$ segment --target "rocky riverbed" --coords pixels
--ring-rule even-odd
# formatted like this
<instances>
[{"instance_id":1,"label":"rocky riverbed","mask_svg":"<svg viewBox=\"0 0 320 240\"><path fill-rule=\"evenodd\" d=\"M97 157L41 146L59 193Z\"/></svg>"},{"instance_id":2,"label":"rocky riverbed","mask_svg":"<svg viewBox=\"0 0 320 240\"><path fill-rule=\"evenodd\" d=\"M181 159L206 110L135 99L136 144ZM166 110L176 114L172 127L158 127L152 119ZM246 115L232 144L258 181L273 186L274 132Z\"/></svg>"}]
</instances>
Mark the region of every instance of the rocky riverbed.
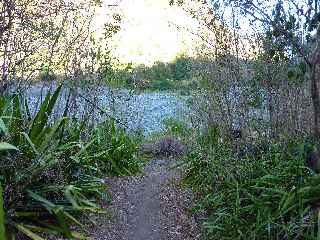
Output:
<instances>
[{"instance_id":1,"label":"rocky riverbed","mask_svg":"<svg viewBox=\"0 0 320 240\"><path fill-rule=\"evenodd\" d=\"M113 90L105 87L90 88L85 90L80 88L75 89L70 93L70 89L64 88L55 110L55 115L61 115L65 108L67 100L70 94L69 106L69 114L81 118L85 114L89 115L96 120L100 121L109 116L114 117L118 122L129 130L134 131L141 131L146 135L155 132L163 130L164 126L163 121L168 118L173 118L179 120L185 120L189 110L186 102L189 97L170 92L137 92L126 90ZM25 94L26 99L33 110L38 109L40 104L48 91L52 91L57 88L56 84L46 85L37 84L28 88Z\"/></svg>"}]
</instances>

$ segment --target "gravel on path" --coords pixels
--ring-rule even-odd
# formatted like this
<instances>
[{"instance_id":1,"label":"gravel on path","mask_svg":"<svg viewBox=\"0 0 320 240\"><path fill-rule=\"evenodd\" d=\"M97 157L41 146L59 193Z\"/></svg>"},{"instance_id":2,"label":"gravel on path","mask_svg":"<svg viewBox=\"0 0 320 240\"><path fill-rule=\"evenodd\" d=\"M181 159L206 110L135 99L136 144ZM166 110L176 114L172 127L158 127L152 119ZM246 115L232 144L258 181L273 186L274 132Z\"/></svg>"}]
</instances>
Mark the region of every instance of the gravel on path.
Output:
<instances>
[{"instance_id":1,"label":"gravel on path","mask_svg":"<svg viewBox=\"0 0 320 240\"><path fill-rule=\"evenodd\" d=\"M200 230L193 216L189 214L187 209L192 207L192 193L177 186L180 178L180 173L179 169L171 168L177 163L172 159L157 159L151 161L145 169L143 175L131 177L114 178L106 179L113 199L111 204L108 208L112 216L111 218L106 218L102 216L97 220L98 224L93 231L92 238L102 240L174 240L195 240L200 239Z\"/></svg>"}]
</instances>

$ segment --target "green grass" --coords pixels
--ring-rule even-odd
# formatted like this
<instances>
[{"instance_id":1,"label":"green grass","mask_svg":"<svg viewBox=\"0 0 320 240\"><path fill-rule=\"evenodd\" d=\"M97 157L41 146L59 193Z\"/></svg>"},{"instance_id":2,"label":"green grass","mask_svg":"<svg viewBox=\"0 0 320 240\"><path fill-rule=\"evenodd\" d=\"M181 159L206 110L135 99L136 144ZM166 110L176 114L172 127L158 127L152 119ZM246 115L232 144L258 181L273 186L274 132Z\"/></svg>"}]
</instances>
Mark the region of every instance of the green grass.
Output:
<instances>
[{"instance_id":1,"label":"green grass","mask_svg":"<svg viewBox=\"0 0 320 240\"><path fill-rule=\"evenodd\" d=\"M3 192L1 185L0 187L0 239L6 239L5 234L5 222L4 209Z\"/></svg>"},{"instance_id":2,"label":"green grass","mask_svg":"<svg viewBox=\"0 0 320 240\"><path fill-rule=\"evenodd\" d=\"M207 217L202 224L204 231L204 239L319 239L320 234L318 230L319 226L317 205L320 200L320 177L305 167L306 150L312 146L310 142L301 139L288 141L287 143L268 143L252 146L252 150L248 152L241 157L237 157L230 144L219 143L218 138L207 141L201 137L198 141L199 145L189 155L186 161L186 175L184 180L187 185L191 187L198 197L197 206L194 211L206 211Z\"/></svg>"}]
</instances>

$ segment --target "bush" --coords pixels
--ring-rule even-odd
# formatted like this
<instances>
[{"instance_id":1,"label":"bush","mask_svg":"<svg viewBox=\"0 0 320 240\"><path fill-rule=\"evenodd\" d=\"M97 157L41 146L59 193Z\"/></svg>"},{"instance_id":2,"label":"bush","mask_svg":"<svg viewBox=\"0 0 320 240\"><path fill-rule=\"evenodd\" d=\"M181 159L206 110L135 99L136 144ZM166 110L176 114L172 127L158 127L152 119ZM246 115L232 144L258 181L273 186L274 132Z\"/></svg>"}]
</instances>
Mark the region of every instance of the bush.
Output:
<instances>
[{"instance_id":1,"label":"bush","mask_svg":"<svg viewBox=\"0 0 320 240\"><path fill-rule=\"evenodd\" d=\"M161 82L161 81L165 81L168 79L172 79L172 74L170 69L166 63L160 62L156 62L149 70L149 76L148 76L151 81L153 81L153 80Z\"/></svg>"},{"instance_id":2,"label":"bush","mask_svg":"<svg viewBox=\"0 0 320 240\"><path fill-rule=\"evenodd\" d=\"M174 89L174 85L175 86L173 82L172 81L168 79L163 79L165 80L155 80L151 82L150 88L153 90L158 90L163 91L167 90Z\"/></svg>"},{"instance_id":3,"label":"bush","mask_svg":"<svg viewBox=\"0 0 320 240\"><path fill-rule=\"evenodd\" d=\"M189 78L190 78L191 73L192 59L189 57L185 55L179 55L181 56L177 56L175 60L171 64L171 66L173 74L173 79L174 79L178 81L185 80Z\"/></svg>"},{"instance_id":4,"label":"bush","mask_svg":"<svg viewBox=\"0 0 320 240\"><path fill-rule=\"evenodd\" d=\"M207 218L203 224L206 239L314 239L317 235L317 215L315 207L320 198L320 178L305 167L306 151L310 143L299 140L290 142L286 144L273 143L260 147L256 147L254 154L246 154L241 158L237 158L229 145L220 143L217 138L214 145L203 145L189 154L187 162L187 171L185 182L191 185L194 191L198 194L199 200L196 210L206 210ZM204 143L208 140L200 140Z\"/></svg>"},{"instance_id":5,"label":"bush","mask_svg":"<svg viewBox=\"0 0 320 240\"><path fill-rule=\"evenodd\" d=\"M39 74L39 77L40 81L50 82L56 80L57 78L57 76L53 73L55 72L50 71L49 67L47 66L43 66Z\"/></svg>"},{"instance_id":6,"label":"bush","mask_svg":"<svg viewBox=\"0 0 320 240\"><path fill-rule=\"evenodd\" d=\"M175 136L182 138L186 138L190 137L190 134L192 130L189 128L188 127L186 123L173 118L168 118L164 120L165 129L171 134L172 134Z\"/></svg>"},{"instance_id":7,"label":"bush","mask_svg":"<svg viewBox=\"0 0 320 240\"><path fill-rule=\"evenodd\" d=\"M105 79L109 86L113 87L114 88L120 88L122 87L127 88L134 87L132 80L132 75L129 70L130 69L110 69L108 73L105 77Z\"/></svg>"},{"instance_id":8,"label":"bush","mask_svg":"<svg viewBox=\"0 0 320 240\"><path fill-rule=\"evenodd\" d=\"M122 65L114 68L110 67L110 66L103 71L103 75L107 83L112 87L136 87L144 89L144 88L148 87L152 90L164 90L177 89L192 90L196 89L198 86L196 79L192 81L189 79L197 77L195 75L196 73L192 71L192 67L195 63L196 60L192 58L185 55L181 55L176 57L173 61L169 63L161 62L155 62L152 66L138 65L132 68L132 64L128 64L124 69Z\"/></svg>"},{"instance_id":9,"label":"bush","mask_svg":"<svg viewBox=\"0 0 320 240\"><path fill-rule=\"evenodd\" d=\"M126 133L124 129L118 128L113 120L107 120L96 127L93 133L91 138L94 139L91 145L88 150L88 152L92 153L92 159L90 160L99 165L97 167L104 175L113 176L117 176L132 175L137 173L141 170L140 167L141 167L136 155L137 150L138 146L137 147L136 139L130 136Z\"/></svg>"},{"instance_id":10,"label":"bush","mask_svg":"<svg viewBox=\"0 0 320 240\"><path fill-rule=\"evenodd\" d=\"M0 189L4 189L0 197L0 219L4 218L4 225L7 239L15 239L22 235L34 239L41 239L44 235L62 235L68 239L72 238L83 239L81 231L81 224L78 219L84 213L90 212L97 213L104 213L96 202L98 198L106 198L106 186L103 180L97 177L103 176L104 171L100 171L101 163L112 162L119 157L124 157L117 164L117 171L107 172L111 175L119 172L123 173L129 173L130 166L134 148L127 148L126 135L113 126L107 139L111 142L98 141L99 134L95 132L91 134L83 134L87 126L85 122L77 123L66 117L54 120L50 117L61 90L60 86L51 96L49 92L35 116L31 115L27 104L18 96L0 99ZM79 225L80 232L71 231L71 225ZM1 220L0 227L0 237L2 233L3 225ZM4 206L4 216L1 211ZM130 163L125 162L127 157Z\"/></svg>"}]
</instances>

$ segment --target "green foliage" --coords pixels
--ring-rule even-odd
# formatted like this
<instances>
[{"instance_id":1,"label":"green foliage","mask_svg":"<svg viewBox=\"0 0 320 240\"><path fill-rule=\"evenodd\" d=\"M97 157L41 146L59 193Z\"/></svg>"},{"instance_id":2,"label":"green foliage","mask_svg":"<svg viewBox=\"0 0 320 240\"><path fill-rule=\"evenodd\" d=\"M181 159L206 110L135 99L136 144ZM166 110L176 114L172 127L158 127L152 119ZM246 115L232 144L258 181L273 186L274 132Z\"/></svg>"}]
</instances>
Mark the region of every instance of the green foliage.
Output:
<instances>
[{"instance_id":1,"label":"green foliage","mask_svg":"<svg viewBox=\"0 0 320 240\"><path fill-rule=\"evenodd\" d=\"M184 80L190 78L191 68L192 60L191 58L184 55L183 55L176 57L176 58L171 65L172 70L173 74L173 79L178 80Z\"/></svg>"},{"instance_id":2,"label":"green foliage","mask_svg":"<svg viewBox=\"0 0 320 240\"><path fill-rule=\"evenodd\" d=\"M163 79L161 80L155 80L151 82L150 87L151 90L158 90L162 91L174 89L175 84L171 80L167 79Z\"/></svg>"},{"instance_id":3,"label":"green foliage","mask_svg":"<svg viewBox=\"0 0 320 240\"><path fill-rule=\"evenodd\" d=\"M175 136L184 138L190 136L189 134L191 130L187 125L186 123L173 118L168 118L164 120L165 129L171 134Z\"/></svg>"},{"instance_id":4,"label":"green foliage","mask_svg":"<svg viewBox=\"0 0 320 240\"><path fill-rule=\"evenodd\" d=\"M288 78L290 82L290 83L297 84L304 82L306 73L307 71L307 67L305 63L306 62L300 62L300 63L296 65L292 65L288 71Z\"/></svg>"},{"instance_id":5,"label":"green foliage","mask_svg":"<svg viewBox=\"0 0 320 240\"><path fill-rule=\"evenodd\" d=\"M237 157L231 147L227 144L219 143L217 133L214 129L210 139L214 144L208 144L208 138L198 140L207 143L201 145L188 156L187 163L187 172L185 180L199 196L199 201L195 210L207 210L208 216L203 225L205 231L206 239L315 239L317 235L317 213L312 210L319 200L319 188L320 178L305 167L306 149L311 146L309 142L301 140L292 140L285 144L273 143L258 144L246 150L242 157Z\"/></svg>"},{"instance_id":6,"label":"green foliage","mask_svg":"<svg viewBox=\"0 0 320 240\"><path fill-rule=\"evenodd\" d=\"M92 156L89 160L89 165L92 165L91 161L96 164L98 169L105 175L114 176L134 175L140 171L140 165L136 156L137 148L137 144L134 138L129 136L124 129L117 128L114 121L105 121L97 126L93 133L92 138L94 140L87 150Z\"/></svg>"},{"instance_id":7,"label":"green foliage","mask_svg":"<svg viewBox=\"0 0 320 240\"><path fill-rule=\"evenodd\" d=\"M172 74L171 70L168 65L162 62L157 62L150 68L149 72L148 77L150 80L160 81L164 81L172 78Z\"/></svg>"},{"instance_id":8,"label":"green foliage","mask_svg":"<svg viewBox=\"0 0 320 240\"><path fill-rule=\"evenodd\" d=\"M3 192L1 184L0 187L0 239L6 239L5 234L5 220L4 213L4 209Z\"/></svg>"},{"instance_id":9,"label":"green foliage","mask_svg":"<svg viewBox=\"0 0 320 240\"><path fill-rule=\"evenodd\" d=\"M110 67L105 75L105 79L109 86L116 88L125 87L130 88L134 87L134 82L132 81L131 66L130 64L124 68L118 69L114 69Z\"/></svg>"},{"instance_id":10,"label":"green foliage","mask_svg":"<svg viewBox=\"0 0 320 240\"><path fill-rule=\"evenodd\" d=\"M49 81L47 82L53 81L57 79L57 76L50 70L48 66L42 66L42 68L39 74L39 79L42 81Z\"/></svg>"},{"instance_id":11,"label":"green foliage","mask_svg":"<svg viewBox=\"0 0 320 240\"><path fill-rule=\"evenodd\" d=\"M1 207L3 202L4 210L4 219L7 239L13 239L17 236L24 235L32 239L43 239L43 235L62 235L67 238L85 239L81 232L71 231L71 225L78 225L81 231L83 226L78 219L85 213L105 213L95 201L100 198L106 198L106 186L103 180L99 178L105 175L123 175L138 171L139 167L134 160L135 147L123 130L119 130L114 124L99 127L91 133L83 134L88 125L84 122L78 123L65 117L55 120L50 117L61 90L60 86L53 94L48 94L35 116L30 116L28 106L16 95L12 97L0 99L0 114L2 134L0 136L0 187L4 189L0 203L0 221L2 217ZM1 221L0 228L2 234L3 221ZM108 131L109 135L105 135Z\"/></svg>"},{"instance_id":12,"label":"green foliage","mask_svg":"<svg viewBox=\"0 0 320 240\"><path fill-rule=\"evenodd\" d=\"M159 62L153 63L155 64L150 67L139 65L133 68L130 63L126 68L121 67L115 68L107 68L107 70L104 74L106 80L109 85L113 87L146 87L152 90L160 90L160 91L185 88L188 89L194 87L194 82L190 84L191 76L192 76L191 69L192 64L194 60L191 58L184 55L175 57L174 61L169 63Z\"/></svg>"}]
</instances>

